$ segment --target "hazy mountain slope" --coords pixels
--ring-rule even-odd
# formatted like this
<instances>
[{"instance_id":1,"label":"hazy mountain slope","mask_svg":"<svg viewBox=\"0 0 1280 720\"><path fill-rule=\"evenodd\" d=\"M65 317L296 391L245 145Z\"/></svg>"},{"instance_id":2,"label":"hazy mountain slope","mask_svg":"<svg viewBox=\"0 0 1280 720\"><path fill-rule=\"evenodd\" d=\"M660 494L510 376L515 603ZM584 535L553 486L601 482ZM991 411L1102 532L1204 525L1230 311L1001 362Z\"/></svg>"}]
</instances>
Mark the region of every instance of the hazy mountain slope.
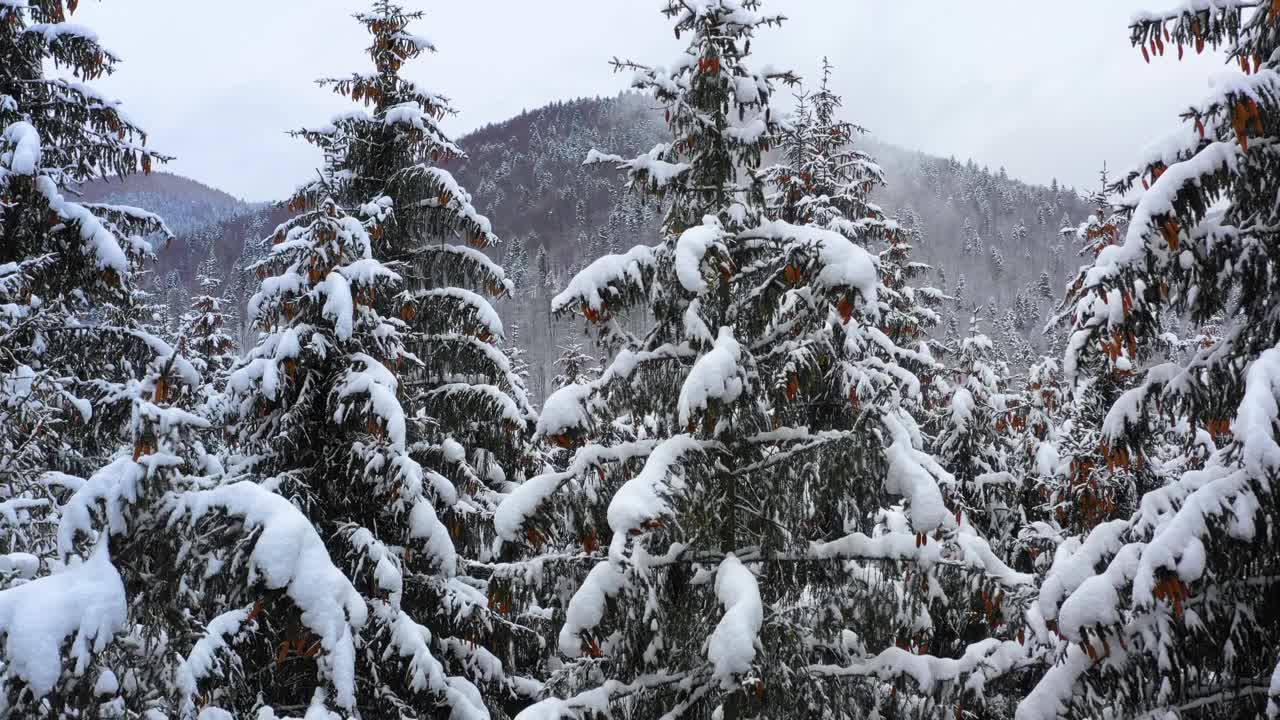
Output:
<instances>
[{"instance_id":1,"label":"hazy mountain slope","mask_svg":"<svg viewBox=\"0 0 1280 720\"><path fill-rule=\"evenodd\" d=\"M257 206L243 201L223 191L213 188L191 179L170 173L157 172L147 175L134 175L127 178L103 180L86 185L83 189L84 199L89 202L129 205L146 208L163 216L171 229L180 236L190 233L200 228L253 211Z\"/></svg>"},{"instance_id":2,"label":"hazy mountain slope","mask_svg":"<svg viewBox=\"0 0 1280 720\"><path fill-rule=\"evenodd\" d=\"M665 123L644 97L628 94L619 97L558 102L483 128L459 140L469 157L451 168L471 191L475 205L490 217L504 244L492 251L517 282L517 296L499 308L527 351L534 394L546 392L558 343L577 332L546 317L550 298L569 275L599 254L657 240L658 208L640 203L609 170L581 165L588 151L594 147L623 155L641 153L666 137ZM931 282L961 297L948 310L961 328L976 305L990 322L1016 309L1022 334L1035 342L1033 330L1050 303L1034 291L1044 273L1055 296L1069 268L1075 268L1074 248L1062 248L1058 233L1064 222L1080 223L1088 210L1075 191L1027 184L967 163L941 159L867 139L863 142L885 169L887 185L877 195L878 202L924 233L916 255L939 270ZM199 183L157 173L137 184L111 184L102 195L112 201L130 201L166 214L180 238L161 254L156 283L177 312L194 280L194 269L212 247L227 276L227 293L242 302L252 293L253 279L231 269L247 267L262 250L258 241L287 216L281 208L248 205Z\"/></svg>"}]
</instances>

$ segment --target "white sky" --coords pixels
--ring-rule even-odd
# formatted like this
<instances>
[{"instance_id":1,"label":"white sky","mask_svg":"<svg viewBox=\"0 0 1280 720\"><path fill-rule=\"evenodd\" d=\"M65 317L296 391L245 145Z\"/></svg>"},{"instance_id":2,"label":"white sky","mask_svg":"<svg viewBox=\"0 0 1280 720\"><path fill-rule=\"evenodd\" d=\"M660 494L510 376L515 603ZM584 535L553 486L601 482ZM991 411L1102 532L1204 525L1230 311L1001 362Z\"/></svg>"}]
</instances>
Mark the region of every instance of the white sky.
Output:
<instances>
[{"instance_id":1,"label":"white sky","mask_svg":"<svg viewBox=\"0 0 1280 720\"><path fill-rule=\"evenodd\" d=\"M812 79L823 53L838 66L837 89L845 93L847 116L890 143L1006 168L1013 176L1046 184L1053 176L1070 185L1090 188L1104 159L1114 168L1127 168L1142 148L1176 126L1178 112L1204 94L1207 79L1223 67L1218 59L1192 57L1180 64L1172 54L1146 65L1128 42L1127 20L1137 9L1161 9L1173 0L1077 0L1060 4L1037 0L767 0L764 9L791 18L782 28L762 31L753 47L757 62L789 67ZM309 176L318 160L305 143L285 136L286 129L319 124L351 104L315 86L313 79L365 69L367 37L349 14L368 5L358 0L108 0L82 3L75 19L97 29L105 45L124 57L119 73L98 85L125 101L128 112L151 132L152 145L179 158L167 168L252 200L277 199ZM626 87L626 77L613 74L606 61L614 55L654 64L667 64L680 48L659 9L663 0L404 0L407 6L429 11L417 32L433 39L440 53L406 66L408 76L451 97L461 113L448 124L457 134L557 100L587 95L611 95Z\"/></svg>"}]
</instances>

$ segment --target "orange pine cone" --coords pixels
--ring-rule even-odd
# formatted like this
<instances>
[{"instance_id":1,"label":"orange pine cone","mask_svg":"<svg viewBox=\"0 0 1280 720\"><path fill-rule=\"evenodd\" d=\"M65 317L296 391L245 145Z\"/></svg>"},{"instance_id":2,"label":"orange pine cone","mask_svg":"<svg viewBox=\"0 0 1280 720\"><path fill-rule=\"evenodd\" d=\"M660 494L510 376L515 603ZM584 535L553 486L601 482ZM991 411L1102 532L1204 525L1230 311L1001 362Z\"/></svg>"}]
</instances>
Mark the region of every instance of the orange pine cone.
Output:
<instances>
[{"instance_id":1,"label":"orange pine cone","mask_svg":"<svg viewBox=\"0 0 1280 720\"><path fill-rule=\"evenodd\" d=\"M837 309L843 321L847 323L851 319L853 311L853 306L847 297L841 299L837 306Z\"/></svg>"},{"instance_id":2,"label":"orange pine cone","mask_svg":"<svg viewBox=\"0 0 1280 720\"><path fill-rule=\"evenodd\" d=\"M1175 220L1170 219L1162 226L1161 231L1164 238L1171 251L1177 252L1180 246L1179 234L1180 232L1180 225Z\"/></svg>"}]
</instances>

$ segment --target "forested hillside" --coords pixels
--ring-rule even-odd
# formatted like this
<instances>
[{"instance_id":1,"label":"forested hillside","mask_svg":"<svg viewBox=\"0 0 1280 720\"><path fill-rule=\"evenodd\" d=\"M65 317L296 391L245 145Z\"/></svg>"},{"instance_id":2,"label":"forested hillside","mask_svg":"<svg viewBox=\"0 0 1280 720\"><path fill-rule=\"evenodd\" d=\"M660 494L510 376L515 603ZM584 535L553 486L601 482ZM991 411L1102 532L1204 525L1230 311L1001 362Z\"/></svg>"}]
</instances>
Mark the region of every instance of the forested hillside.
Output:
<instances>
[{"instance_id":1,"label":"forested hillside","mask_svg":"<svg viewBox=\"0 0 1280 720\"><path fill-rule=\"evenodd\" d=\"M663 65L614 58L633 94L552 104L455 141L448 132L450 73L427 90L405 68L434 52L423 11L380 0L353 16L367 60L317 83L344 107L290 132L319 162L280 204L254 208L212 188L156 172L170 160L96 83L122 62L76 14L77 0L0 0L0 720L938 720L1280 720L1280 1L1188 0L1169 13L1134 15L1129 40L1148 64L1216 50L1233 63L1128 172L1101 175L1091 192L1027 185L992 170L876 144L846 106L830 61L809 79L753 56L756 39L790 29L764 0L664 0L658 10L684 51ZM431 28L488 44L490 26ZM336 10L308 2L307 20Z\"/></svg>"},{"instance_id":2,"label":"forested hillside","mask_svg":"<svg viewBox=\"0 0 1280 720\"><path fill-rule=\"evenodd\" d=\"M550 299L569 277L600 255L655 242L661 211L655 202L629 193L606 174L582 165L591 148L607 147L634 154L653 146L669 134L655 105L642 95L630 93L607 99L584 99L555 103L471 133L458 141L467 158L451 166L472 190L478 208L492 218L502 245L487 252L502 262L516 288L511 298L499 303L500 312L512 325L529 366L531 392L539 399L548 394L558 355L573 329L550 318ZM1080 195L1072 189L1034 186L968 162L937 158L859 137L858 142L884 167L886 183L873 192L873 199L904 224L920 231L916 258L938 269L928 280L957 299L946 307L943 332L959 333L976 309L984 326L1012 346L1015 333L1026 345L1007 354L1020 366L1030 361L1026 349L1047 350L1040 331L1049 309L1080 261L1070 239L1064 246L1061 230L1083 221L1090 210ZM161 256L157 280L177 315L187 296L178 287L180 275L189 293L194 291L195 269L213 244L235 306L248 301L251 286L232 269L248 267L261 249L261 237L284 217L281 208L243 208L239 211L178 233L178 241ZM154 200L161 209L181 206L167 198Z\"/></svg>"}]
</instances>

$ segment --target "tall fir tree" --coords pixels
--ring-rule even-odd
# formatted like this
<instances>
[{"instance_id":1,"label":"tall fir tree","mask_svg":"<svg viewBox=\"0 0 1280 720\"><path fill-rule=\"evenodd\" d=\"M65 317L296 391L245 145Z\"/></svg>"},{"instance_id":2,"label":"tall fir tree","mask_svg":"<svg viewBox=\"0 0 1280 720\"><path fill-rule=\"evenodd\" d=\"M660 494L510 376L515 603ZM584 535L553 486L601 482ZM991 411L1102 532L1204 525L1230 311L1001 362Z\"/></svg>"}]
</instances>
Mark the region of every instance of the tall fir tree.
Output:
<instances>
[{"instance_id":1,"label":"tall fir tree","mask_svg":"<svg viewBox=\"0 0 1280 720\"><path fill-rule=\"evenodd\" d=\"M1007 369L996 359L995 344L980 329L978 317L970 318L968 334L960 342L951 361L947 378L939 380L942 402L937 409L935 452L940 463L951 471L957 483L958 509L1000 550L1007 550L1020 527L1013 477L1009 472L1008 426L1018 421L1011 415L1003 385Z\"/></svg>"},{"instance_id":2,"label":"tall fir tree","mask_svg":"<svg viewBox=\"0 0 1280 720\"><path fill-rule=\"evenodd\" d=\"M1136 466L1148 451L1152 425L1168 412L1202 433L1212 451L1202 467L1184 463L1138 501L1135 512L1094 528L1082 541L1062 548L1042 586L1040 607L1064 638L1055 646L1056 662L1019 707L1019 719L1103 714L1241 717L1280 713L1280 618L1274 585L1280 550L1275 533L1280 509L1275 484L1280 465L1275 423L1280 362L1272 250L1280 240L1280 174L1273 149L1280 130L1280 4L1268 3L1192 4L1168 14L1141 14L1132 27L1132 42L1147 60L1215 48L1242 68L1183 115L1183 128L1145 155L1139 168L1113 187L1129 199L1122 212L1128 227L1110 239L1071 290L1072 331L1063 368L1069 382L1102 381L1115 373L1139 372L1133 358L1156 346L1167 307L1202 324L1223 310L1234 320L1185 362L1158 364L1141 372L1111 406L1098 430L1107 468Z\"/></svg>"},{"instance_id":3,"label":"tall fir tree","mask_svg":"<svg viewBox=\"0 0 1280 720\"><path fill-rule=\"evenodd\" d=\"M272 235L270 255L257 265L263 282L249 309L262 328L260 340L230 377L236 448L246 461L237 471L256 482L224 487L218 514L230 534L238 520L250 532L255 515L242 510L253 495L290 498L318 543L313 567L298 568L332 576L328 589L307 591L308 577L254 579L253 564L242 557L225 572L224 605L249 607L269 643L221 648L245 671L206 679L215 704L241 714L260 707L331 706L378 716L410 716L428 707L455 717L506 717L537 684L516 676L515 659L538 640L493 593L492 513L502 498L520 479L532 413L522 384L502 346L503 326L491 304L470 287L501 297L512 289L501 268L480 251L497 243L488 220L476 212L466 191L437 163L463 155L437 124L451 109L446 99L400 76L402 64L434 49L409 28L422 14L381 0L355 18L370 33L373 70L321 83L369 107L298 134L324 151L326 167L289 202L297 214Z\"/></svg>"},{"instance_id":4,"label":"tall fir tree","mask_svg":"<svg viewBox=\"0 0 1280 720\"><path fill-rule=\"evenodd\" d=\"M117 451L131 414L124 389L155 356L150 337L141 324L137 281L152 250L144 235L172 236L159 217L135 208L76 202L82 184L107 176L147 172L165 157L145 148L146 134L130 121L117 102L100 94L88 83L114 71L119 59L100 44L94 31L68 20L77 3L50 1L0 4L0 497L6 522L0 522L0 544L6 552L23 552L45 561L53 557L52 533L66 489L40 480L47 473L86 477ZM56 66L70 77L48 76L45 70Z\"/></svg>"},{"instance_id":5,"label":"tall fir tree","mask_svg":"<svg viewBox=\"0 0 1280 720\"><path fill-rule=\"evenodd\" d=\"M868 239L886 237L883 212L869 200L872 188L883 183L883 171L869 155L853 146L854 140L866 130L839 117L843 102L831 87L834 68L825 57L822 62L822 78L816 91L798 95L798 108L779 142L781 153L780 163L767 169L764 174L773 189L768 198L771 216L799 226L808 224L840 232L850 238Z\"/></svg>"},{"instance_id":6,"label":"tall fir tree","mask_svg":"<svg viewBox=\"0 0 1280 720\"><path fill-rule=\"evenodd\" d=\"M669 2L664 10L688 45L679 62L667 69L619 63L666 108L673 139L632 160L593 151L588 159L625 169L632 190L653 194L667 206L662 242L598 260L573 278L554 303L557 312L582 314L612 359L598 380L565 387L546 400L538 431L575 453L566 470L530 479L503 504L497 518L503 540L543 553L537 564L568 556L571 545L594 565L563 605L557 646L566 660L549 682L551 697L525 711L524 718L586 717L623 708L634 717L861 717L879 711L928 713L968 695L960 678L1003 674L978 664L979 651L929 696L899 692L868 677L907 678L910 652L896 644L928 646L928 603L947 601L924 590L935 553L955 554L957 564L1020 588L1031 581L1001 564L971 526L961 527L944 504L942 486L955 481L923 451L916 422L903 406L920 393L920 381L902 364L918 359L918 351L895 344L879 329L881 280L875 256L861 245L876 239L871 227L853 240L828 225L854 233L861 216L802 226L769 216L760 157L785 136L770 104L777 85L796 81L789 73L751 71L746 61L756 31L780 22L751 0ZM644 426L639 440L619 442L611 419L627 415ZM651 314L654 323L637 336L621 320L634 307Z\"/></svg>"},{"instance_id":7,"label":"tall fir tree","mask_svg":"<svg viewBox=\"0 0 1280 720\"><path fill-rule=\"evenodd\" d=\"M218 406L231 368L236 363L236 340L229 330L228 316L220 291L221 285L216 257L212 245L208 254L197 269L196 280L201 290L192 300L190 310L183 316L178 333L180 349L201 375L203 381L199 403L206 417L215 418L222 412Z\"/></svg>"}]
</instances>

